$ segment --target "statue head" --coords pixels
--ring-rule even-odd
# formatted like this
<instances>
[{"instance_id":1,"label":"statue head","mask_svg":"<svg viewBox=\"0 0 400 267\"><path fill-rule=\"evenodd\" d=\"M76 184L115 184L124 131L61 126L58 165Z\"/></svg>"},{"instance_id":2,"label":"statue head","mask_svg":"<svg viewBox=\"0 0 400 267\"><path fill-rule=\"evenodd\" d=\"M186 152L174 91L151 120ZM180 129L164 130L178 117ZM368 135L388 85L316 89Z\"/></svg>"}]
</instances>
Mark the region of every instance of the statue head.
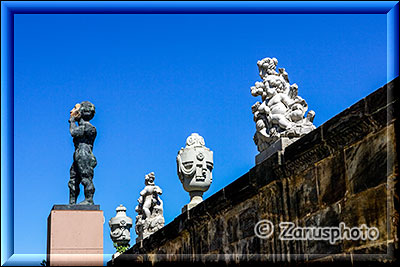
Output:
<instances>
[{"instance_id":1,"label":"statue head","mask_svg":"<svg viewBox=\"0 0 400 267\"><path fill-rule=\"evenodd\" d=\"M277 63L278 65L278 60L275 58L270 58L268 57L261 60L257 61L257 65L259 69L259 74L262 79L266 78L266 76L271 75L277 74L276 69Z\"/></svg>"},{"instance_id":2,"label":"statue head","mask_svg":"<svg viewBox=\"0 0 400 267\"><path fill-rule=\"evenodd\" d=\"M149 174L145 175L145 185L154 185L155 176L154 172L150 172Z\"/></svg>"},{"instance_id":3,"label":"statue head","mask_svg":"<svg viewBox=\"0 0 400 267\"><path fill-rule=\"evenodd\" d=\"M270 88L274 88L275 89L277 93L284 93L287 87L285 81L283 80L279 77L275 77L273 78L268 80L268 81Z\"/></svg>"},{"instance_id":4,"label":"statue head","mask_svg":"<svg viewBox=\"0 0 400 267\"><path fill-rule=\"evenodd\" d=\"M89 121L94 117L95 113L95 107L91 102L87 101L83 101L80 105L80 113L83 120L88 121Z\"/></svg>"},{"instance_id":5,"label":"statue head","mask_svg":"<svg viewBox=\"0 0 400 267\"><path fill-rule=\"evenodd\" d=\"M195 192L201 196L203 192L207 191L212 182L213 158L213 152L205 146L204 138L196 133L192 133L187 139L185 148L180 149L177 156L177 172L185 190L191 194Z\"/></svg>"},{"instance_id":6,"label":"statue head","mask_svg":"<svg viewBox=\"0 0 400 267\"><path fill-rule=\"evenodd\" d=\"M84 101L80 103L77 103L74 107L70 112L70 115L76 119L74 120L78 120L81 118L86 121L89 121L94 117L95 113L95 107L91 102L87 101Z\"/></svg>"},{"instance_id":7,"label":"statue head","mask_svg":"<svg viewBox=\"0 0 400 267\"><path fill-rule=\"evenodd\" d=\"M294 103L291 108L290 115L289 113L289 117L293 122L297 122L303 119L303 117L306 111L304 105L303 105L300 103Z\"/></svg>"}]
</instances>

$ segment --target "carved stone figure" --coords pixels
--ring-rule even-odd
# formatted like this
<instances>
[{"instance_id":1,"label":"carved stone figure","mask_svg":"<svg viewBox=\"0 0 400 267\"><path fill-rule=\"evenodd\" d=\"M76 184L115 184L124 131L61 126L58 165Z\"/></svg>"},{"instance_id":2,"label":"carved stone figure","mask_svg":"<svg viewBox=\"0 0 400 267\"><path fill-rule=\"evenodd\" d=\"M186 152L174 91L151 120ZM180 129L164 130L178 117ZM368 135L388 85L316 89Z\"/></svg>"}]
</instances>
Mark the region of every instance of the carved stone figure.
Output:
<instances>
[{"instance_id":1,"label":"carved stone figure","mask_svg":"<svg viewBox=\"0 0 400 267\"><path fill-rule=\"evenodd\" d=\"M212 182L213 158L213 152L205 146L204 138L196 133L192 133L186 140L186 147L179 150L177 157L177 170L178 176L183 186L185 191L189 192L191 201L187 205L183 207L182 212L191 209L199 203L203 201L202 196L204 192L208 190Z\"/></svg>"},{"instance_id":2,"label":"carved stone figure","mask_svg":"<svg viewBox=\"0 0 400 267\"><path fill-rule=\"evenodd\" d=\"M305 119L304 116L308 108L306 101L298 95L298 88L297 84L290 85L288 75L284 68L280 68L276 73L276 67L279 61L275 58L265 58L257 62L260 77L264 80L261 82L257 82L251 88L251 94L256 97L261 96L261 102L256 102L252 107L253 118L256 124L256 132L254 136L254 141L259 151L262 152L272 145L273 143L282 138L296 139L308 133L314 129L313 121L315 114L314 110L309 111Z\"/></svg>"},{"instance_id":3,"label":"carved stone figure","mask_svg":"<svg viewBox=\"0 0 400 267\"><path fill-rule=\"evenodd\" d=\"M70 178L68 185L70 190L69 203L71 205L75 205L80 191L79 186L81 182L84 187L84 191L85 199L78 204L87 205L94 205L93 198L95 190L93 183L94 169L97 164L96 158L93 154L93 144L97 134L96 129L89 121L95 116L95 107L90 101L85 101L76 105L70 112L69 124L70 124L69 130L74 142L75 150L73 157L73 163L70 169Z\"/></svg>"},{"instance_id":4,"label":"carved stone figure","mask_svg":"<svg viewBox=\"0 0 400 267\"><path fill-rule=\"evenodd\" d=\"M145 188L140 192L140 196L138 200L138 204L135 209L138 214L136 217L136 224L135 229L138 236L136 240L137 242L147 237L163 227L165 222L163 215L163 202L159 197L162 193L162 189L154 184L155 176L153 171L145 176Z\"/></svg>"},{"instance_id":5,"label":"carved stone figure","mask_svg":"<svg viewBox=\"0 0 400 267\"><path fill-rule=\"evenodd\" d=\"M112 218L109 220L110 232L110 236L113 242L117 244L117 246L129 246L130 238L130 229L132 226L132 218L128 217L126 214L126 208L122 205L120 205L120 206L116 208L116 216Z\"/></svg>"}]
</instances>

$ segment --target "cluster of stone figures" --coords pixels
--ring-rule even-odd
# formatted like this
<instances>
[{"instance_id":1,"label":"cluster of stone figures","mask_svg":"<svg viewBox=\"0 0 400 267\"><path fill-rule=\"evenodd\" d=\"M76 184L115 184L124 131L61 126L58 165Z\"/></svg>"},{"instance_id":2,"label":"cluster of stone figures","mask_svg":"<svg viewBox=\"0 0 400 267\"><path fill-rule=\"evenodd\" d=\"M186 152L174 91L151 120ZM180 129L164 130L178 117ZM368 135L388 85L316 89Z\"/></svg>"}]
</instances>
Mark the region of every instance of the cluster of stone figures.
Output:
<instances>
[{"instance_id":1,"label":"cluster of stone figures","mask_svg":"<svg viewBox=\"0 0 400 267\"><path fill-rule=\"evenodd\" d=\"M256 102L252 107L256 129L254 141L259 151L263 152L281 138L287 138L291 140L295 140L315 129L313 122L315 112L311 111L304 117L308 107L306 101L298 95L298 86L294 84L290 85L288 75L283 67L276 71L278 62L276 58L265 58L257 62L262 81L251 87L251 94L256 97L261 96L262 102ZM95 108L92 103L85 101L73 107L70 113L70 131L75 145L74 160L70 172L70 180L68 184L70 189L70 205L76 205L76 201L79 194L79 184L83 184L84 188L85 200L77 205L94 205L93 196L95 189L93 183L94 168L98 165L92 152L94 141L96 137L96 128L89 122L95 114ZM212 182L213 158L213 152L205 146L204 138L194 132L186 139L186 147L179 150L176 160L177 164L177 173L185 191L189 192L191 201L182 208L182 213L192 208L202 201L202 194L208 190ZM163 193L161 188L155 185L155 173L150 171L145 177L145 188L141 191L135 211L137 212L135 229L138 236L136 242L140 241L164 227L163 203L159 196ZM130 229L133 224L132 219L126 215L126 208L121 205L116 209L117 215L109 220L111 230L110 235L113 242L119 246L129 246L130 238Z\"/></svg>"},{"instance_id":2,"label":"cluster of stone figures","mask_svg":"<svg viewBox=\"0 0 400 267\"><path fill-rule=\"evenodd\" d=\"M276 72L276 67L278 63L277 58L265 58L257 62L260 77L262 78L262 82L257 82L251 88L251 94L256 97L261 96L262 102L257 102L252 106L252 110L256 124L256 132L254 136L254 141L260 153L265 150L280 138L285 137L292 139L296 139L308 133L314 129L313 120L315 115L314 111L310 110L305 119L304 116L308 107L307 103L302 97L298 96L298 87L296 83L290 85L288 75L283 67Z\"/></svg>"}]
</instances>

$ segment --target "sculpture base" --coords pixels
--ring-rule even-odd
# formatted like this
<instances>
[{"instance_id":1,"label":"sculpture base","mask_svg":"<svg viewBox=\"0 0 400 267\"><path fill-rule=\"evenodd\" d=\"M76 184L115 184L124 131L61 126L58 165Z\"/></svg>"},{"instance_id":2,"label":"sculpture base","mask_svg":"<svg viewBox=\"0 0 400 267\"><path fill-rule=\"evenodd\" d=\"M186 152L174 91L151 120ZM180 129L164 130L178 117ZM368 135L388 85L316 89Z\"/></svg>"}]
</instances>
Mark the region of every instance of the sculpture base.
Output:
<instances>
[{"instance_id":1,"label":"sculpture base","mask_svg":"<svg viewBox=\"0 0 400 267\"><path fill-rule=\"evenodd\" d=\"M100 205L82 205L78 204L74 205L66 204L63 204L59 205L53 205L52 211L53 210L100 210Z\"/></svg>"},{"instance_id":2,"label":"sculpture base","mask_svg":"<svg viewBox=\"0 0 400 267\"><path fill-rule=\"evenodd\" d=\"M182 212L183 213L189 210L199 204L200 203L190 203L186 204L184 207L183 205Z\"/></svg>"},{"instance_id":3,"label":"sculpture base","mask_svg":"<svg viewBox=\"0 0 400 267\"><path fill-rule=\"evenodd\" d=\"M47 261L50 266L103 266L103 229L104 217L99 205L54 205L48 218L47 255Z\"/></svg>"},{"instance_id":4,"label":"sculpture base","mask_svg":"<svg viewBox=\"0 0 400 267\"><path fill-rule=\"evenodd\" d=\"M204 192L202 191L191 191L189 193L191 200L189 203L182 208L182 213L187 212L185 211L189 210L197 205L203 201L203 200L202 196Z\"/></svg>"},{"instance_id":5,"label":"sculpture base","mask_svg":"<svg viewBox=\"0 0 400 267\"><path fill-rule=\"evenodd\" d=\"M268 147L268 148L257 155L256 154L255 161L256 165L262 162L268 158L276 152L279 151L283 152L285 148L300 138L292 138L290 139L286 137L283 137Z\"/></svg>"}]
</instances>

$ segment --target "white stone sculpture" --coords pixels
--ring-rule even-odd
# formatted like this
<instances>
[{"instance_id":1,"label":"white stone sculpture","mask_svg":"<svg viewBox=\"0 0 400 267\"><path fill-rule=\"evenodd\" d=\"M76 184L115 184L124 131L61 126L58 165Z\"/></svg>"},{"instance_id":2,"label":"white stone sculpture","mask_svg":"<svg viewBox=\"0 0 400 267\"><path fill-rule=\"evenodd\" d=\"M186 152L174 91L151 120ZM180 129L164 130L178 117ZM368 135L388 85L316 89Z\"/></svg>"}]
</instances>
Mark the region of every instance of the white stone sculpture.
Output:
<instances>
[{"instance_id":1,"label":"white stone sculpture","mask_svg":"<svg viewBox=\"0 0 400 267\"><path fill-rule=\"evenodd\" d=\"M178 176L183 186L185 191L189 192L191 201L183 207L182 212L191 209L199 203L203 201L202 196L204 192L208 190L212 182L213 158L213 152L205 146L204 138L196 133L192 133L186 140L186 147L179 150L177 157L177 170Z\"/></svg>"},{"instance_id":2,"label":"white stone sculpture","mask_svg":"<svg viewBox=\"0 0 400 267\"><path fill-rule=\"evenodd\" d=\"M118 250L118 247L123 247L127 248L129 247L130 237L130 229L132 226L132 218L128 217L126 214L126 208L121 204L120 206L116 208L116 216L112 218L109 220L110 232L110 236L113 242L117 248ZM121 251L117 251L117 253L113 255L115 257L119 255Z\"/></svg>"},{"instance_id":3,"label":"white stone sculpture","mask_svg":"<svg viewBox=\"0 0 400 267\"><path fill-rule=\"evenodd\" d=\"M284 68L279 68L279 73L275 71L278 63L277 58L269 58L267 57L257 62L259 70L259 74L263 81L257 82L251 88L251 93L254 97L261 96L261 102L256 102L252 107L252 111L256 125L256 132L254 136L254 141L260 153L266 150L276 142L284 137L287 141L284 143L289 144L316 128L313 123L315 112L310 110L305 119L304 116L307 110L308 106L305 100L298 95L298 87L295 83L290 86L288 75Z\"/></svg>"},{"instance_id":4,"label":"white stone sculpture","mask_svg":"<svg viewBox=\"0 0 400 267\"><path fill-rule=\"evenodd\" d=\"M138 200L138 204L135 209L138 214L136 217L136 223L135 230L138 236L136 239L136 243L140 241L152 234L163 227L165 222L163 215L163 202L159 197L162 193L162 189L154 184L155 176L153 171L145 176L145 185L144 189L140 192L140 196Z\"/></svg>"}]
</instances>

